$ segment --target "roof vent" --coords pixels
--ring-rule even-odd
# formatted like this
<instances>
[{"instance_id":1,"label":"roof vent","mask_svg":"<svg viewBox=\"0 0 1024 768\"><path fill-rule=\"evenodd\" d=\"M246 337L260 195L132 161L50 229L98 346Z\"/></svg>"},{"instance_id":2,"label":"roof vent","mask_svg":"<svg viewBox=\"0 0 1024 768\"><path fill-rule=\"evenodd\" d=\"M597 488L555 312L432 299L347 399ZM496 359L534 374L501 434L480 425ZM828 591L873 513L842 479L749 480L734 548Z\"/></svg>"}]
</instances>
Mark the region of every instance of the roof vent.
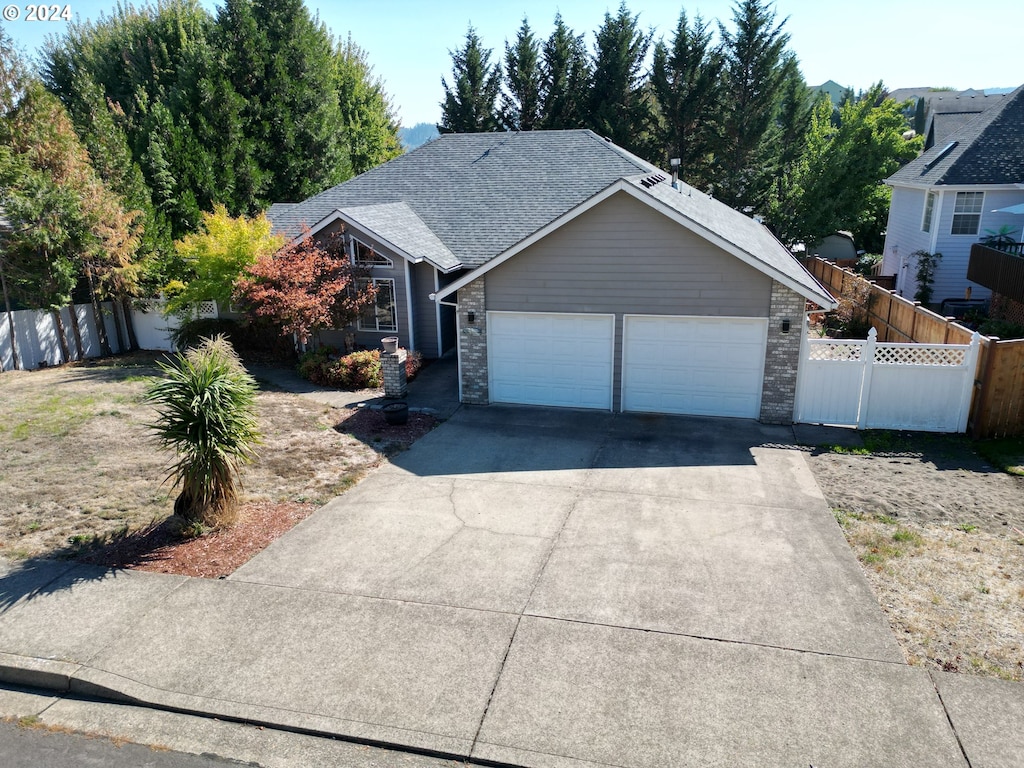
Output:
<instances>
[{"instance_id":1,"label":"roof vent","mask_svg":"<svg viewBox=\"0 0 1024 768\"><path fill-rule=\"evenodd\" d=\"M926 163L924 167L925 172L929 170L933 167L956 147L958 146L959 141L953 141L947 145L933 158Z\"/></svg>"}]
</instances>

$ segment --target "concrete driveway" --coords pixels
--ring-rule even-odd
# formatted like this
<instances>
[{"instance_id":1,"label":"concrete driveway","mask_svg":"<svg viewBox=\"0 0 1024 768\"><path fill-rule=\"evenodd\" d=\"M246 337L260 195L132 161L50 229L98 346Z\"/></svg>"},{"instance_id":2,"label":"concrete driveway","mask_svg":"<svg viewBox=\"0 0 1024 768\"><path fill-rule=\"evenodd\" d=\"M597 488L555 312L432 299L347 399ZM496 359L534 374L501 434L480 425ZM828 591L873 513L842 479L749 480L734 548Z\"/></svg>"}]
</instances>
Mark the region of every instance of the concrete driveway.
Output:
<instances>
[{"instance_id":1,"label":"concrete driveway","mask_svg":"<svg viewBox=\"0 0 1024 768\"><path fill-rule=\"evenodd\" d=\"M293 639L288 662L267 651L233 670L244 679L290 679L276 694L274 706L322 715L351 736L525 766L763 766L964 765L963 757L927 672L908 667L799 451L789 450L793 432L748 421L591 413L492 406L465 410L289 533L210 592L235 589L248 596L231 615L211 619L203 594L181 590L148 618L150 644L172 616L189 613L201 631L184 622L182 632L209 632L212 620L228 646L250 644L253 631L265 631L260 648ZM199 663L172 669L148 686L179 685L184 674L216 696L259 703L216 668Z\"/></svg>"}]
</instances>

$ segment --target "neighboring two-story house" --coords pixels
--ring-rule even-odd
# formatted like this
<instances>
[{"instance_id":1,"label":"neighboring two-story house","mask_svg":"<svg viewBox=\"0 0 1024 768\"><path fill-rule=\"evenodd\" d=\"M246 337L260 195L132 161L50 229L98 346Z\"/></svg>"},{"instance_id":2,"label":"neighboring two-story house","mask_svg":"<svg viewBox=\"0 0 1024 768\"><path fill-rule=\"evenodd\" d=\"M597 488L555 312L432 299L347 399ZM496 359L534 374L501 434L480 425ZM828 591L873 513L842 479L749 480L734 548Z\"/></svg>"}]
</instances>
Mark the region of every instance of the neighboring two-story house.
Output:
<instances>
[{"instance_id":1,"label":"neighboring two-story house","mask_svg":"<svg viewBox=\"0 0 1024 768\"><path fill-rule=\"evenodd\" d=\"M883 256L883 274L896 274L896 290L902 295L913 298L917 289L915 252L941 253L933 284L933 303L964 298L969 287L972 298L988 298L989 289L969 281L966 277L972 243L1007 226L1019 240L1024 217L1001 210L1024 202L1024 85L950 133L944 142L939 142L886 180L893 190Z\"/></svg>"}]
</instances>

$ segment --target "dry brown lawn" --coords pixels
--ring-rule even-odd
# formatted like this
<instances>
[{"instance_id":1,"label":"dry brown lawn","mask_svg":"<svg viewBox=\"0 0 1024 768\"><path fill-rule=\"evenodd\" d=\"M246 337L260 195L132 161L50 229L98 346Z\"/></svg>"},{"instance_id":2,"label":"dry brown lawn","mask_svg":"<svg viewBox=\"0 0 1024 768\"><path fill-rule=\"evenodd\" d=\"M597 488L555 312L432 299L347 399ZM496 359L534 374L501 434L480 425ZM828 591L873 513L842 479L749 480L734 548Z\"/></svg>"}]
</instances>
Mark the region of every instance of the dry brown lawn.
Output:
<instances>
[{"instance_id":1,"label":"dry brown lawn","mask_svg":"<svg viewBox=\"0 0 1024 768\"><path fill-rule=\"evenodd\" d=\"M809 464L867 577L909 663L1018 681L1024 680L1024 478L1001 472L982 460L969 440L961 437L898 433L870 436L871 453L816 452L808 456Z\"/></svg>"},{"instance_id":2,"label":"dry brown lawn","mask_svg":"<svg viewBox=\"0 0 1024 768\"><path fill-rule=\"evenodd\" d=\"M172 511L174 490L163 482L173 455L159 450L146 424L156 416L152 407L142 401L148 380L159 373L152 355L139 355L28 372L11 371L0 374L0 555L16 558L67 554L164 520ZM349 414L289 393L261 391L257 400L264 440L258 461L243 472L243 501L251 503L305 502L315 507L348 488L380 459L380 454L364 442L334 429Z\"/></svg>"}]
</instances>

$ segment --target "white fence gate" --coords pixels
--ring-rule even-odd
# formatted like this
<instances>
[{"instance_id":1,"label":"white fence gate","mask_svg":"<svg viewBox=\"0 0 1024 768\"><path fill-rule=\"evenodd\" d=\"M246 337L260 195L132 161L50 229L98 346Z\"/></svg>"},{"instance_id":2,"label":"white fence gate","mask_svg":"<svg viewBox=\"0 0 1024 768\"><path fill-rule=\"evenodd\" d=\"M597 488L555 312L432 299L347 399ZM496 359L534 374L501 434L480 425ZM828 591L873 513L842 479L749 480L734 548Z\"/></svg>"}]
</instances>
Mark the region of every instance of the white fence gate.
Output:
<instances>
[{"instance_id":1,"label":"white fence gate","mask_svg":"<svg viewBox=\"0 0 1024 768\"><path fill-rule=\"evenodd\" d=\"M909 343L877 343L877 331L872 328L866 340L803 339L794 418L797 422L855 426L859 428L900 429L939 432L966 432L981 337L975 332L970 345L940 345Z\"/></svg>"}]
</instances>

